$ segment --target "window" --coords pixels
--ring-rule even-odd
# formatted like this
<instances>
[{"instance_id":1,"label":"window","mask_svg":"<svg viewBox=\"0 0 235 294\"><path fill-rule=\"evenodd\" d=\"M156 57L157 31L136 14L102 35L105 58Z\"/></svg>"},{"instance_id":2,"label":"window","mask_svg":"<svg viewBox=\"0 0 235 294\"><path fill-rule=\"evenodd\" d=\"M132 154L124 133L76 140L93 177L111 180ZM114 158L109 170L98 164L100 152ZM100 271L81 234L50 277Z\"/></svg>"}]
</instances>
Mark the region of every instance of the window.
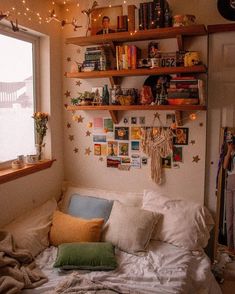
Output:
<instances>
[{"instance_id":1,"label":"window","mask_svg":"<svg viewBox=\"0 0 235 294\"><path fill-rule=\"evenodd\" d=\"M0 28L0 114L0 164L7 161L15 159L19 155L23 154L23 155L35 153L35 147L34 121L32 118L33 113L35 110L36 100L35 69L37 40L29 35L18 33L11 34L6 32Z\"/></svg>"}]
</instances>

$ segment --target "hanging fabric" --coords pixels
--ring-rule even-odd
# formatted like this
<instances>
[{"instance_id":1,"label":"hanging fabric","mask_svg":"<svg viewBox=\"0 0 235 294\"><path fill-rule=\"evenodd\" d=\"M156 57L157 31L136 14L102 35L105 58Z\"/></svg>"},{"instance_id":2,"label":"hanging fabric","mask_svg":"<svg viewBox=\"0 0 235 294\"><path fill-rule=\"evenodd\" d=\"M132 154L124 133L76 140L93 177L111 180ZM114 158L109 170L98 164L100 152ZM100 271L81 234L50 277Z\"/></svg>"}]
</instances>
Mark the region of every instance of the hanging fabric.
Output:
<instances>
[{"instance_id":1,"label":"hanging fabric","mask_svg":"<svg viewBox=\"0 0 235 294\"><path fill-rule=\"evenodd\" d=\"M174 135L172 131L169 127L164 127L161 121L158 112L154 116L152 127L148 128L141 128L141 145L143 152L147 154L151 159L151 176L152 180L159 184L163 183L162 172L162 158L165 158L173 153L173 137ZM155 120L157 119L160 125L159 127L155 127Z\"/></svg>"}]
</instances>

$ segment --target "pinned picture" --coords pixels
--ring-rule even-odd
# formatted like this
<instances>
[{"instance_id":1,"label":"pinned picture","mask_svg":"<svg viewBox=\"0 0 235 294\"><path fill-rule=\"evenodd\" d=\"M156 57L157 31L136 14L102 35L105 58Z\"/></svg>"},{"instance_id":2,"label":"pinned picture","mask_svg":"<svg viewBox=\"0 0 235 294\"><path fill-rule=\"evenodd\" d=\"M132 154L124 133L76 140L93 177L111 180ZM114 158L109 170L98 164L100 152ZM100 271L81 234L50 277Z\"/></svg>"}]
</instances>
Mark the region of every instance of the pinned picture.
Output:
<instances>
[{"instance_id":1,"label":"pinned picture","mask_svg":"<svg viewBox=\"0 0 235 294\"><path fill-rule=\"evenodd\" d=\"M128 156L129 154L129 143L119 143L119 155L122 156Z\"/></svg>"},{"instance_id":2,"label":"pinned picture","mask_svg":"<svg viewBox=\"0 0 235 294\"><path fill-rule=\"evenodd\" d=\"M107 157L107 167L118 168L118 167L121 163L121 158L119 157L109 157L111 156Z\"/></svg>"},{"instance_id":3,"label":"pinned picture","mask_svg":"<svg viewBox=\"0 0 235 294\"><path fill-rule=\"evenodd\" d=\"M131 141L131 151L139 151L140 149L140 142L138 141Z\"/></svg>"},{"instance_id":4,"label":"pinned picture","mask_svg":"<svg viewBox=\"0 0 235 294\"><path fill-rule=\"evenodd\" d=\"M131 157L131 166L134 168L141 168L141 159L139 155L135 154L134 153Z\"/></svg>"},{"instance_id":5,"label":"pinned picture","mask_svg":"<svg viewBox=\"0 0 235 294\"><path fill-rule=\"evenodd\" d=\"M129 140L129 127L115 127L115 140Z\"/></svg>"},{"instance_id":6,"label":"pinned picture","mask_svg":"<svg viewBox=\"0 0 235 294\"><path fill-rule=\"evenodd\" d=\"M137 117L131 117L131 124L137 124Z\"/></svg>"},{"instance_id":7,"label":"pinned picture","mask_svg":"<svg viewBox=\"0 0 235 294\"><path fill-rule=\"evenodd\" d=\"M183 148L181 147L179 147L173 146L173 162L183 162L183 151L182 153Z\"/></svg>"},{"instance_id":8,"label":"pinned picture","mask_svg":"<svg viewBox=\"0 0 235 294\"><path fill-rule=\"evenodd\" d=\"M130 123L129 122L129 121L128 117L124 117L123 119L123 123L126 124Z\"/></svg>"},{"instance_id":9,"label":"pinned picture","mask_svg":"<svg viewBox=\"0 0 235 294\"><path fill-rule=\"evenodd\" d=\"M131 162L130 157L122 157L121 159L121 163L124 164L130 164Z\"/></svg>"},{"instance_id":10,"label":"pinned picture","mask_svg":"<svg viewBox=\"0 0 235 294\"><path fill-rule=\"evenodd\" d=\"M148 163L148 158L146 157L142 157L142 161L141 159L142 165L147 165Z\"/></svg>"},{"instance_id":11,"label":"pinned picture","mask_svg":"<svg viewBox=\"0 0 235 294\"><path fill-rule=\"evenodd\" d=\"M106 135L100 134L97 134L93 135L93 142L104 142L102 143L106 142Z\"/></svg>"},{"instance_id":12,"label":"pinned picture","mask_svg":"<svg viewBox=\"0 0 235 294\"><path fill-rule=\"evenodd\" d=\"M175 132L175 136L176 135L173 139L173 144L176 145L188 145L188 137L189 129L187 128L177 128Z\"/></svg>"},{"instance_id":13,"label":"pinned picture","mask_svg":"<svg viewBox=\"0 0 235 294\"><path fill-rule=\"evenodd\" d=\"M107 145L105 144L100 144L101 146L101 156L107 156Z\"/></svg>"},{"instance_id":14,"label":"pinned picture","mask_svg":"<svg viewBox=\"0 0 235 294\"><path fill-rule=\"evenodd\" d=\"M162 168L171 168L171 156L169 156L165 158L162 158Z\"/></svg>"},{"instance_id":15,"label":"pinned picture","mask_svg":"<svg viewBox=\"0 0 235 294\"><path fill-rule=\"evenodd\" d=\"M104 131L105 133L112 132L113 132L113 122L111 118L104 118Z\"/></svg>"},{"instance_id":16,"label":"pinned picture","mask_svg":"<svg viewBox=\"0 0 235 294\"><path fill-rule=\"evenodd\" d=\"M141 138L141 128L139 127L131 127L131 140L140 140Z\"/></svg>"},{"instance_id":17,"label":"pinned picture","mask_svg":"<svg viewBox=\"0 0 235 294\"><path fill-rule=\"evenodd\" d=\"M101 156L101 144L94 144L94 155L97 156Z\"/></svg>"},{"instance_id":18,"label":"pinned picture","mask_svg":"<svg viewBox=\"0 0 235 294\"><path fill-rule=\"evenodd\" d=\"M93 123L94 132L97 133L103 133L104 127L103 122L103 118L101 117L97 117L99 118L94 118Z\"/></svg>"},{"instance_id":19,"label":"pinned picture","mask_svg":"<svg viewBox=\"0 0 235 294\"><path fill-rule=\"evenodd\" d=\"M109 141L108 144L108 156L117 156L118 154L118 142L114 141Z\"/></svg>"},{"instance_id":20,"label":"pinned picture","mask_svg":"<svg viewBox=\"0 0 235 294\"><path fill-rule=\"evenodd\" d=\"M139 124L144 125L145 123L145 117L139 117Z\"/></svg>"}]
</instances>

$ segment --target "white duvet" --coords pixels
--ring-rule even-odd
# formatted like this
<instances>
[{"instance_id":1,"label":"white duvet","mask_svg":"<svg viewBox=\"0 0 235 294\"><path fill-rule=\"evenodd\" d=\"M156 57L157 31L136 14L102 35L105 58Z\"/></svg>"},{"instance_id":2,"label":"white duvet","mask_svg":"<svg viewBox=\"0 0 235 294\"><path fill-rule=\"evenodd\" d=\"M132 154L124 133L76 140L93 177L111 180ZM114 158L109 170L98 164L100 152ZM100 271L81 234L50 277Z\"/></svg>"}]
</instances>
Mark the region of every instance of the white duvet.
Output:
<instances>
[{"instance_id":1,"label":"white duvet","mask_svg":"<svg viewBox=\"0 0 235 294\"><path fill-rule=\"evenodd\" d=\"M108 272L102 271L92 272L76 271L79 275L84 276L88 279L94 281L98 281L123 292L128 293L137 293L146 294L151 293L162 294L167 293L204 294L208 293L213 294L221 294L221 291L210 270L210 261L206 255L202 252L197 252L193 253L166 243L155 241L151 241L149 250L146 255L141 257L128 254L118 250L116 252L119 266L116 270ZM51 293L56 293L54 289L61 283L63 283L69 276L74 275L74 271L63 271L53 268L53 264L58 250L54 247L50 247L44 251L37 257L36 261L38 265L43 271L49 279L49 282L36 289L30 290L24 290L23 293L44 293L48 291Z\"/></svg>"}]
</instances>

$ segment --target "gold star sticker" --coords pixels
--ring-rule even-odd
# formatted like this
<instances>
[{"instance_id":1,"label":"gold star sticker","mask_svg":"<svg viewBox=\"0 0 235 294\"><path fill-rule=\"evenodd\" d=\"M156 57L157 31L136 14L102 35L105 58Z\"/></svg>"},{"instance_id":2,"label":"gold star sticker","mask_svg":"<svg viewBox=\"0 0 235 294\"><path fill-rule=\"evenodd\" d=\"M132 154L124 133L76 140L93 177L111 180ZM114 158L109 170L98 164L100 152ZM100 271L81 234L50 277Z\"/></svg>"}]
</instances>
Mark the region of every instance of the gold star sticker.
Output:
<instances>
[{"instance_id":1,"label":"gold star sticker","mask_svg":"<svg viewBox=\"0 0 235 294\"><path fill-rule=\"evenodd\" d=\"M102 162L104 161L103 157L99 157L99 161Z\"/></svg>"},{"instance_id":2,"label":"gold star sticker","mask_svg":"<svg viewBox=\"0 0 235 294\"><path fill-rule=\"evenodd\" d=\"M86 136L90 136L91 134L92 133L88 130L87 132L86 130Z\"/></svg>"},{"instance_id":3,"label":"gold star sticker","mask_svg":"<svg viewBox=\"0 0 235 294\"><path fill-rule=\"evenodd\" d=\"M74 140L74 135L69 135L69 140L72 141Z\"/></svg>"},{"instance_id":4,"label":"gold star sticker","mask_svg":"<svg viewBox=\"0 0 235 294\"><path fill-rule=\"evenodd\" d=\"M91 147L89 147L85 149L85 155L91 156L90 155L91 151L92 152L90 148Z\"/></svg>"},{"instance_id":5,"label":"gold star sticker","mask_svg":"<svg viewBox=\"0 0 235 294\"><path fill-rule=\"evenodd\" d=\"M74 153L78 153L78 148L76 147L73 149Z\"/></svg>"},{"instance_id":6,"label":"gold star sticker","mask_svg":"<svg viewBox=\"0 0 235 294\"><path fill-rule=\"evenodd\" d=\"M91 122L90 121L87 125L87 128L92 128L93 127L93 123Z\"/></svg>"},{"instance_id":7,"label":"gold star sticker","mask_svg":"<svg viewBox=\"0 0 235 294\"><path fill-rule=\"evenodd\" d=\"M70 97L71 93L71 92L67 90L64 94L67 98Z\"/></svg>"},{"instance_id":8,"label":"gold star sticker","mask_svg":"<svg viewBox=\"0 0 235 294\"><path fill-rule=\"evenodd\" d=\"M71 62L71 58L69 57L67 57L67 62Z\"/></svg>"},{"instance_id":9,"label":"gold star sticker","mask_svg":"<svg viewBox=\"0 0 235 294\"><path fill-rule=\"evenodd\" d=\"M79 123L83 123L84 117L83 118L80 114L79 117L78 115L76 121Z\"/></svg>"},{"instance_id":10,"label":"gold star sticker","mask_svg":"<svg viewBox=\"0 0 235 294\"><path fill-rule=\"evenodd\" d=\"M193 146L195 144L195 140L191 140L190 142Z\"/></svg>"},{"instance_id":11,"label":"gold star sticker","mask_svg":"<svg viewBox=\"0 0 235 294\"><path fill-rule=\"evenodd\" d=\"M193 156L193 161L192 162L198 163L200 159L198 155L197 156Z\"/></svg>"},{"instance_id":12,"label":"gold star sticker","mask_svg":"<svg viewBox=\"0 0 235 294\"><path fill-rule=\"evenodd\" d=\"M67 128L71 128L71 123L67 123Z\"/></svg>"},{"instance_id":13,"label":"gold star sticker","mask_svg":"<svg viewBox=\"0 0 235 294\"><path fill-rule=\"evenodd\" d=\"M81 86L81 84L82 84L80 80L78 81L76 81L76 86Z\"/></svg>"}]
</instances>

